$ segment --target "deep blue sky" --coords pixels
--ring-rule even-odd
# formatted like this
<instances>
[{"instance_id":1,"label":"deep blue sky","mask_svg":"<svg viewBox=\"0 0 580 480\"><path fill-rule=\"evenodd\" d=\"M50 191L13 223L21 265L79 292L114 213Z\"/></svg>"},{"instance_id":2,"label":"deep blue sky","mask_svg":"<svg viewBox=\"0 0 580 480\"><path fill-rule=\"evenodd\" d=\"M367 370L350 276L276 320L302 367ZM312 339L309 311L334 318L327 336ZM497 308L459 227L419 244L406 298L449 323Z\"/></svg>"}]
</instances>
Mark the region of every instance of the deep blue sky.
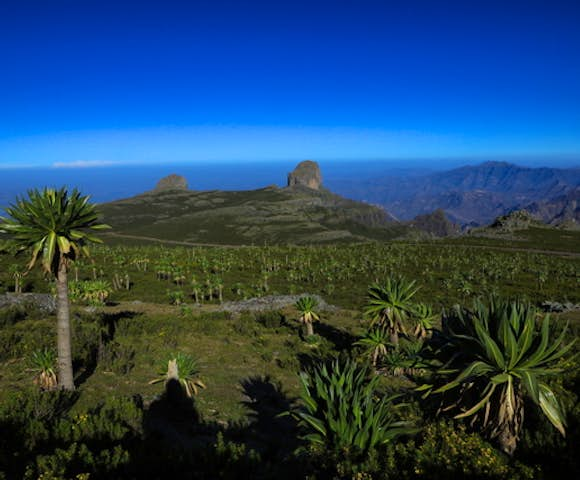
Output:
<instances>
[{"instance_id":1,"label":"deep blue sky","mask_svg":"<svg viewBox=\"0 0 580 480\"><path fill-rule=\"evenodd\" d=\"M32 165L277 160L313 158L317 160L467 157L481 159L513 155L580 160L580 0L426 1L317 0L219 1L1 0L0 5L0 166Z\"/></svg>"}]
</instances>

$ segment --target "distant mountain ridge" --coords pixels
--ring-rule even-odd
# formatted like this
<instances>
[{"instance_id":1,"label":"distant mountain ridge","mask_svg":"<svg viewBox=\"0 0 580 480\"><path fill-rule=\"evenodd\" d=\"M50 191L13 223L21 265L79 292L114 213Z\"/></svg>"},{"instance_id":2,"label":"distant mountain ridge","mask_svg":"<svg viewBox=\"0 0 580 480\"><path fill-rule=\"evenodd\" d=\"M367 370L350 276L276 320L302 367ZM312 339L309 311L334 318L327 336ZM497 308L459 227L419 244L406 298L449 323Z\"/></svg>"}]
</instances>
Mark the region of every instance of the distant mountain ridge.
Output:
<instances>
[{"instance_id":1,"label":"distant mountain ridge","mask_svg":"<svg viewBox=\"0 0 580 480\"><path fill-rule=\"evenodd\" d=\"M379 178L363 182L353 182L350 188L344 184L338 191L343 195L383 206L397 218L403 220L409 220L416 216L430 213L437 209L443 209L451 221L465 225L470 224L481 225L491 223L496 217L536 203L538 211L548 212L548 207L539 207L558 197L564 198L580 185L580 168L563 169L544 167L540 168L524 167L505 162L486 162L481 164L461 167L452 170L405 178L396 176ZM549 223L553 219L541 217Z\"/></svg>"}]
</instances>

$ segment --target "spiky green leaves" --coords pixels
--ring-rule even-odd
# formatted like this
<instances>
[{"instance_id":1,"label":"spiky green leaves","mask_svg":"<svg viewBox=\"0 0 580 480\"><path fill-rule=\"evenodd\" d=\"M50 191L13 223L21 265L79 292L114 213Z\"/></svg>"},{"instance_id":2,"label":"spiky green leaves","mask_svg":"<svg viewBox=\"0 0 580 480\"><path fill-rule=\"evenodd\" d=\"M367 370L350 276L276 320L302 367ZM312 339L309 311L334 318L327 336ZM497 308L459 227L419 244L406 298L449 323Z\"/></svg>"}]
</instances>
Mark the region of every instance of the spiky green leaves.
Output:
<instances>
[{"instance_id":1,"label":"spiky green leaves","mask_svg":"<svg viewBox=\"0 0 580 480\"><path fill-rule=\"evenodd\" d=\"M371 328L353 344L357 346L363 347L365 354L371 358L372 365L376 366L380 359L386 355L390 342L389 336L384 326L377 326Z\"/></svg>"},{"instance_id":2,"label":"spiky green leaves","mask_svg":"<svg viewBox=\"0 0 580 480\"><path fill-rule=\"evenodd\" d=\"M569 352L574 342L564 345L566 328L554 339L548 315L539 321L536 309L528 304L492 298L487 305L477 300L471 310L457 308L452 314L445 318L440 343L434 355L439 360L438 377L442 382L421 387L427 394L447 394L452 390L458 391L454 401L447 396L447 402L458 409L457 419L480 414L484 426L489 426L494 435L502 438L502 432L509 431L516 432L514 442L521 426L513 423L522 421L517 409L524 407L520 397L525 394L540 407L554 426L563 434L565 426L564 416L554 394L544 380L559 371L558 361Z\"/></svg>"},{"instance_id":3,"label":"spiky green leaves","mask_svg":"<svg viewBox=\"0 0 580 480\"><path fill-rule=\"evenodd\" d=\"M361 367L351 360L345 361L336 360L331 363L317 365L310 370L299 374L302 386L301 398L305 407L292 413L306 432L303 438L314 444L319 444L343 453L365 453L377 446L394 440L401 435L415 433L407 422L398 421L393 413L397 407L393 402L396 397L387 397L377 398L376 386L379 380L379 376L368 377L367 367Z\"/></svg>"},{"instance_id":4,"label":"spiky green leaves","mask_svg":"<svg viewBox=\"0 0 580 480\"><path fill-rule=\"evenodd\" d=\"M45 271L55 274L58 268L59 261L63 258L73 260L83 255L88 255L87 243L102 241L91 232L106 229L111 227L100 222L94 205L90 204L88 196L82 196L79 191L75 189L70 193L64 187L59 189L45 188L41 190L30 190L27 198L17 198L16 203L6 209L9 218L2 218L1 230L11 235L12 240L20 250L28 250L32 253L28 268L32 268L40 256L42 266Z\"/></svg>"},{"instance_id":5,"label":"spiky green leaves","mask_svg":"<svg viewBox=\"0 0 580 480\"><path fill-rule=\"evenodd\" d=\"M418 289L415 286L415 281L408 281L403 278L397 277L388 277L383 285L376 283L370 286L368 290L368 305L365 310L365 315L369 317L373 323L392 325L396 323L401 324L404 319L413 312L412 300Z\"/></svg>"},{"instance_id":6,"label":"spiky green leaves","mask_svg":"<svg viewBox=\"0 0 580 480\"><path fill-rule=\"evenodd\" d=\"M398 337L400 333L406 334L405 321L409 315L413 313L413 305L412 300L417 290L414 281L408 281L400 277L388 277L383 285L376 283L370 286L368 290L368 304L364 313L371 321L371 325L385 325L391 337L391 343L398 347Z\"/></svg>"},{"instance_id":7,"label":"spiky green leaves","mask_svg":"<svg viewBox=\"0 0 580 480\"><path fill-rule=\"evenodd\" d=\"M305 324L311 324L314 320L319 320L319 316L316 310L318 303L316 299L310 296L304 296L299 298L295 304L295 308L300 312L300 321Z\"/></svg>"},{"instance_id":8,"label":"spiky green leaves","mask_svg":"<svg viewBox=\"0 0 580 480\"><path fill-rule=\"evenodd\" d=\"M149 382L149 384L153 384L161 382L166 382L173 379L179 382L188 398L198 394L198 388L206 388L205 384L198 378L199 370L195 358L190 355L180 352L178 352L167 361L160 370L159 377Z\"/></svg>"}]
</instances>

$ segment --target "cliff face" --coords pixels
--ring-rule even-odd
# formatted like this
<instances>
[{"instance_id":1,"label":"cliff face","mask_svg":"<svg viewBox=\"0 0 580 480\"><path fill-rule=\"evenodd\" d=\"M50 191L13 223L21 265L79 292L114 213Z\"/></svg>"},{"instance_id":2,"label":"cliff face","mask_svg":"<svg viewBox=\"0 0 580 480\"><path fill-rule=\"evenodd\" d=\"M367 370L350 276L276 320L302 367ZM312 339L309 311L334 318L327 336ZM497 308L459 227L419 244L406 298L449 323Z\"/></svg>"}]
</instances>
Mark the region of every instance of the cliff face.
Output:
<instances>
[{"instance_id":1,"label":"cliff face","mask_svg":"<svg viewBox=\"0 0 580 480\"><path fill-rule=\"evenodd\" d=\"M322 179L319 166L315 161L307 160L299 163L295 169L288 174L288 181L287 183L288 187L299 186L303 186L315 190L319 190L322 184Z\"/></svg>"}]
</instances>

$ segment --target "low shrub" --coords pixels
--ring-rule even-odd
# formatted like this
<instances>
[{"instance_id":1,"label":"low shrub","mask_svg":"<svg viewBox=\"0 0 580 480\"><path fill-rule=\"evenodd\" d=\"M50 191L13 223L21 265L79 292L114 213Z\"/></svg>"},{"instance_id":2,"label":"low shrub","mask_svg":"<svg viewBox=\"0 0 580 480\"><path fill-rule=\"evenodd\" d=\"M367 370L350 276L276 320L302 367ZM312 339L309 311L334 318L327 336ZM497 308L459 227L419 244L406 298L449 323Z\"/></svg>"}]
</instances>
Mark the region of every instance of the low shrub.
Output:
<instances>
[{"instance_id":1,"label":"low shrub","mask_svg":"<svg viewBox=\"0 0 580 480\"><path fill-rule=\"evenodd\" d=\"M424 427L415 451L414 472L419 478L427 478L435 480L468 479L535 479L534 472L531 468L518 463L511 463L507 456L482 439L478 434L466 432L465 425L442 421Z\"/></svg>"},{"instance_id":2,"label":"low shrub","mask_svg":"<svg viewBox=\"0 0 580 480\"><path fill-rule=\"evenodd\" d=\"M274 329L279 328L285 324L286 318L282 312L278 311L267 311L263 312L256 312L255 317L256 321L266 328L270 328Z\"/></svg>"}]
</instances>

